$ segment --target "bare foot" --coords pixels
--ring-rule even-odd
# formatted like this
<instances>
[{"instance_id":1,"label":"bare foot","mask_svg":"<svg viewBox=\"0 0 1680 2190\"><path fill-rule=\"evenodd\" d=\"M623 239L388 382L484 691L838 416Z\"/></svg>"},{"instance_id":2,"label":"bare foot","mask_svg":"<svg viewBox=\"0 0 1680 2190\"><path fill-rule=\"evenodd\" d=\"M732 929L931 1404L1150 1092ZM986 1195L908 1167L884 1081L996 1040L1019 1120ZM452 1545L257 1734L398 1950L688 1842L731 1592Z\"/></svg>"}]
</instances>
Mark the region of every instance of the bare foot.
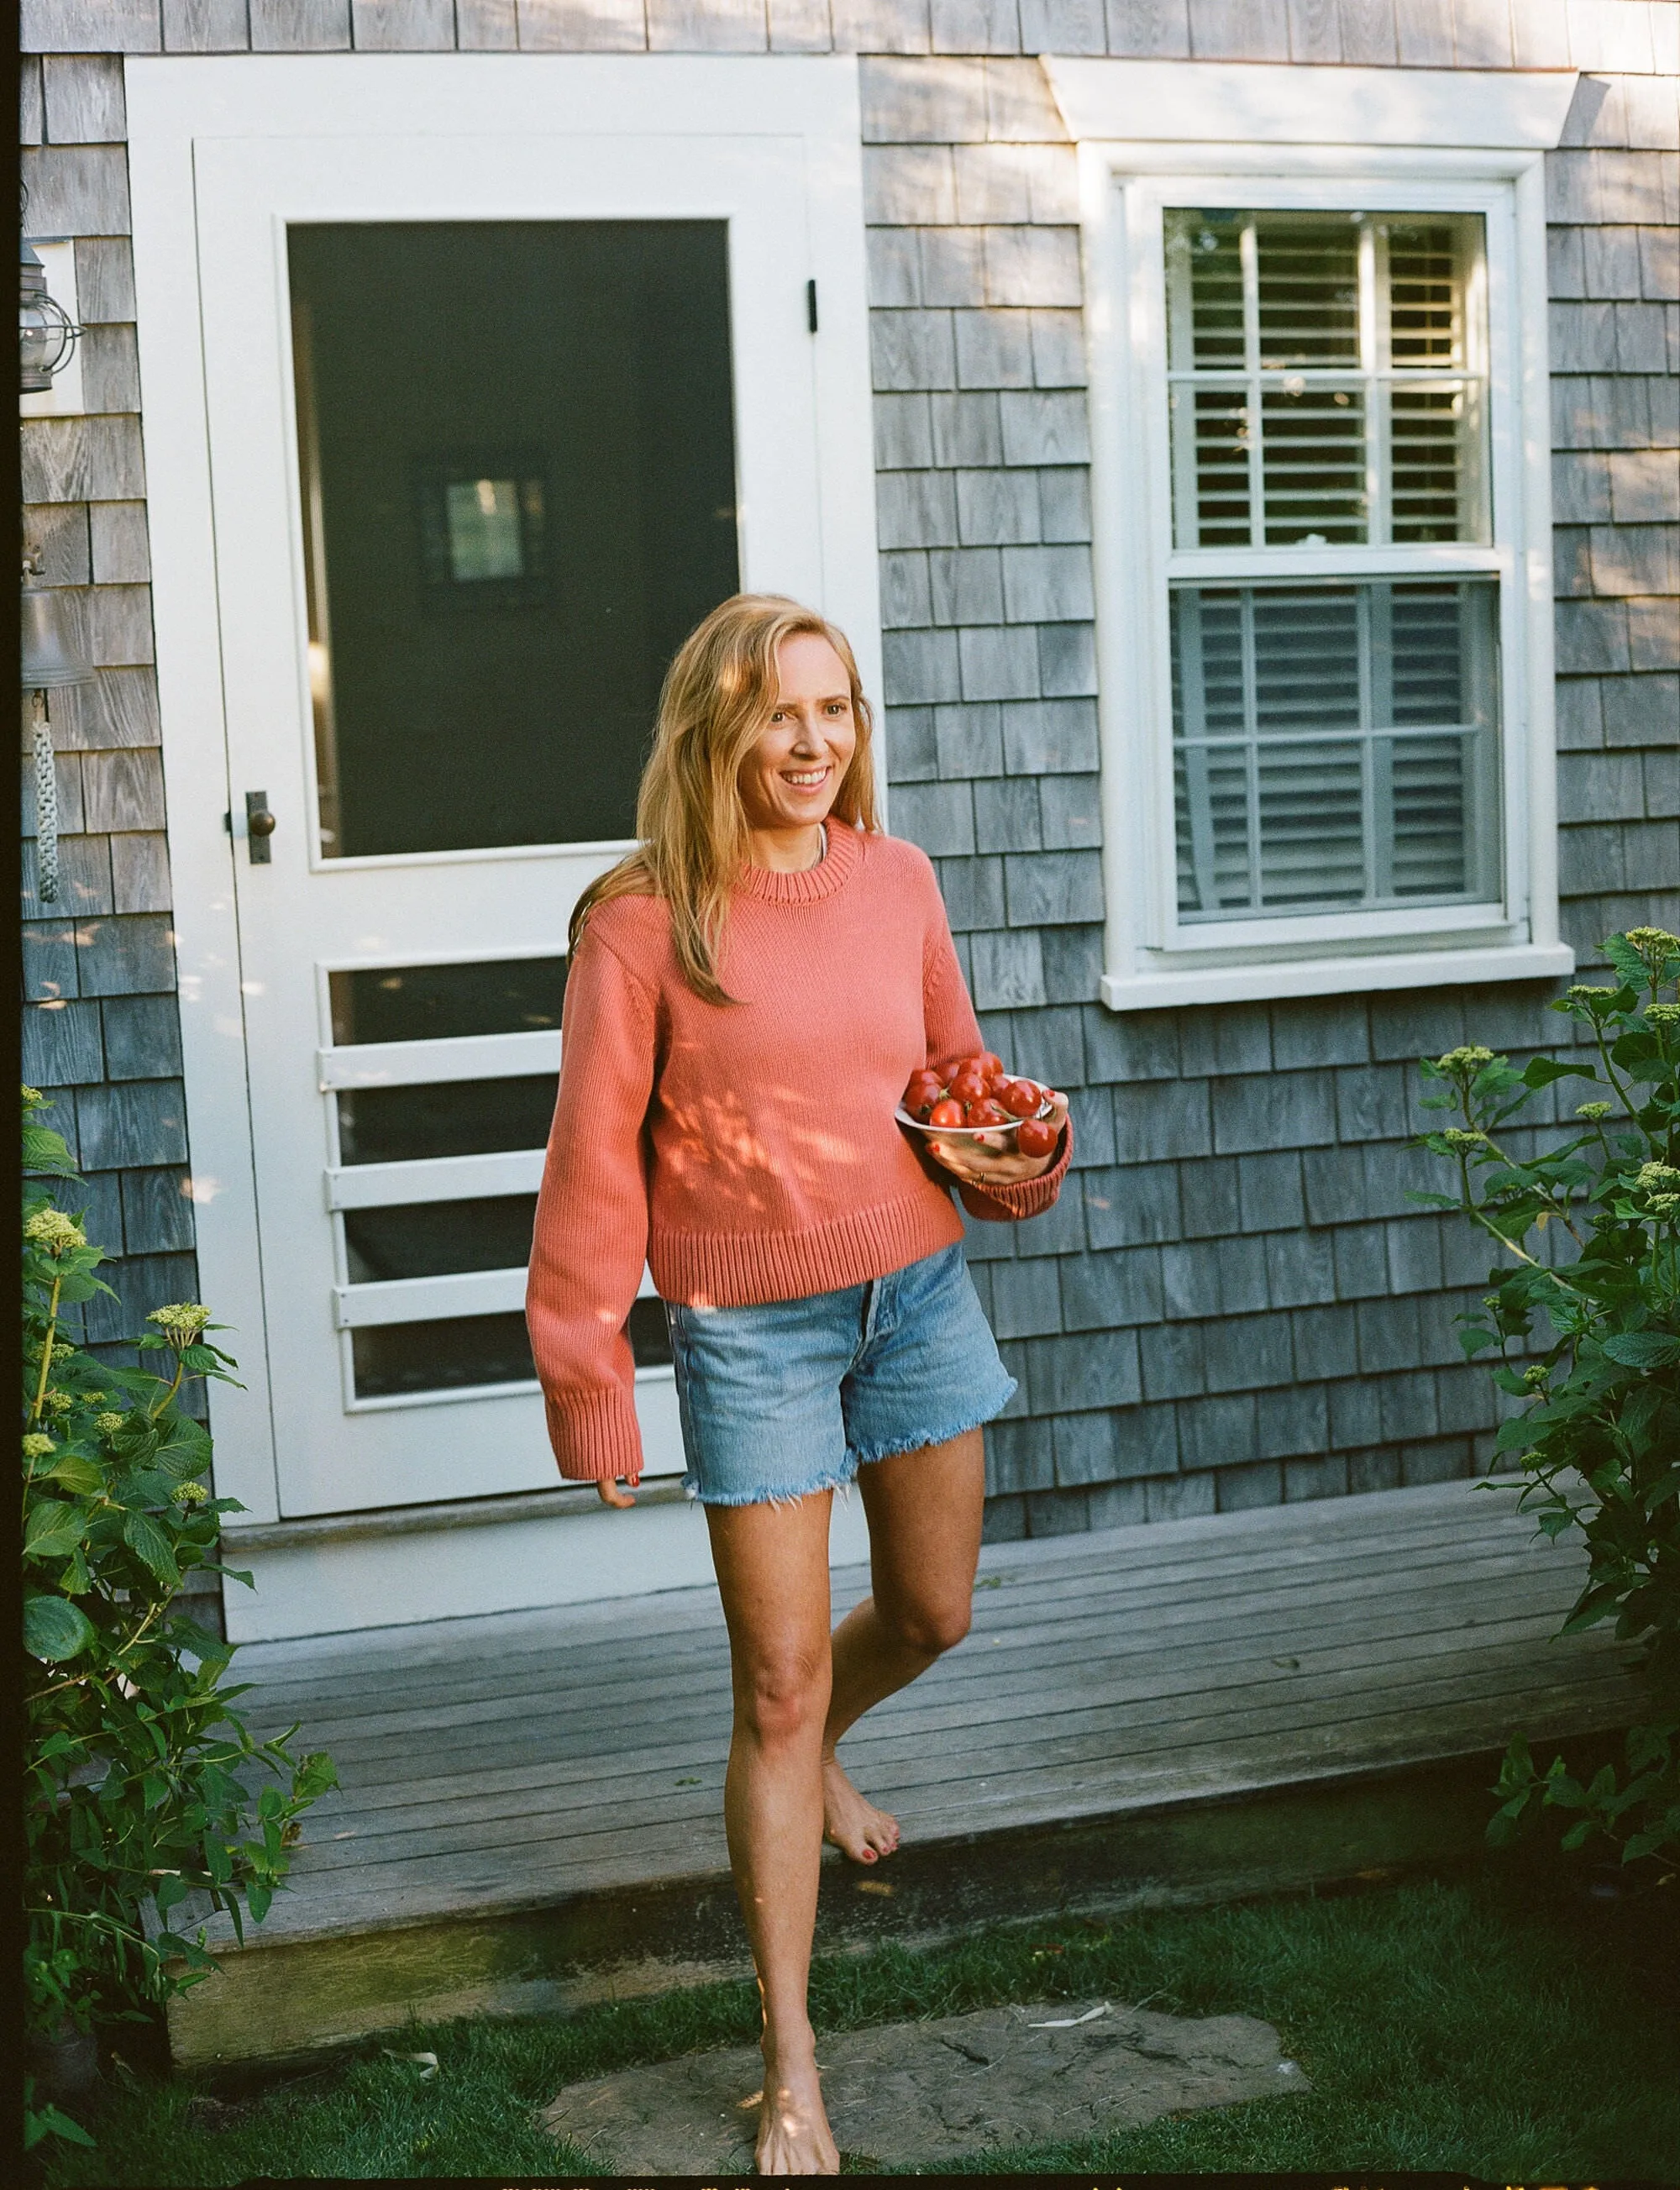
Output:
<instances>
[{"instance_id":1,"label":"bare foot","mask_svg":"<svg viewBox=\"0 0 1680 2190\"><path fill-rule=\"evenodd\" d=\"M754 2165L760 2175L838 2175L840 2158L826 2115L814 2057L802 2058L797 2065L775 2062L767 2057Z\"/></svg>"},{"instance_id":2,"label":"bare foot","mask_svg":"<svg viewBox=\"0 0 1680 2190\"><path fill-rule=\"evenodd\" d=\"M823 1763L824 1837L854 1862L869 1865L896 1850L900 1838L898 1822L891 1814L876 1807L864 1798L835 1757L830 1756Z\"/></svg>"}]
</instances>

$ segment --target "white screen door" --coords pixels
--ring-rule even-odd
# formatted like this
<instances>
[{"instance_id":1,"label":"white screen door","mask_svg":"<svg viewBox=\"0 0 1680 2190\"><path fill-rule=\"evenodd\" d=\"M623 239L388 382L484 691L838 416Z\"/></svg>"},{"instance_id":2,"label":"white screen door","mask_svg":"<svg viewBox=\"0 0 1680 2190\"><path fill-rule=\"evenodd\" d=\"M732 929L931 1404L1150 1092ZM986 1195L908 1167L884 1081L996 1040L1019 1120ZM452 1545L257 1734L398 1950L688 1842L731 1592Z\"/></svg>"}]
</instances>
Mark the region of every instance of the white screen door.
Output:
<instances>
[{"instance_id":1,"label":"white screen door","mask_svg":"<svg viewBox=\"0 0 1680 2190\"><path fill-rule=\"evenodd\" d=\"M297 1516L541 1489L555 1481L522 1330L523 1268L557 1065L567 920L580 889L624 849L660 672L684 629L736 586L787 592L843 613L864 587L836 579L836 511L825 534L824 366L812 324L809 145L794 133L557 133L475 128L471 133L200 134L192 148L216 617L219 629L239 1014L247 1066L251 1189L277 1512ZM650 1470L682 1465L661 1312L650 1296L630 1317ZM224 1199L202 1230L207 1298L224 1266L249 1363L252 1305L231 1242L241 1212ZM230 984L213 950L194 957L191 912L182 920L188 1002ZM230 1143L221 1111L200 1138ZM160 604L166 695L170 616Z\"/></svg>"}]
</instances>

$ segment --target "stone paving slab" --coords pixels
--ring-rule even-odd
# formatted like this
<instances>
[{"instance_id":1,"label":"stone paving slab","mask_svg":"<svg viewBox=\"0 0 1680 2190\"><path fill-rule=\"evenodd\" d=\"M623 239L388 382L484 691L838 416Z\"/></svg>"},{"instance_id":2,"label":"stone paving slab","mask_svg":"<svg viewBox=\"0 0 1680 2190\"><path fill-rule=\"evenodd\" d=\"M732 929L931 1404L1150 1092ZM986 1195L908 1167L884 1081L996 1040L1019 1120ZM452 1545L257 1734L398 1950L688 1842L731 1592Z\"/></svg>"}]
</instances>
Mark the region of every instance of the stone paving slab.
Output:
<instances>
[{"instance_id":1,"label":"stone paving slab","mask_svg":"<svg viewBox=\"0 0 1680 2190\"><path fill-rule=\"evenodd\" d=\"M1283 2057L1277 2032L1267 2023L1240 2015L1189 2020L1104 2001L1017 2006L830 2035L818 2042L830 2122L843 2155L891 2166L933 2166L990 2149L1080 2138L1148 2122L1166 2113L1306 2091L1311 2087L1298 2065ZM756 2047L707 2051L566 2086L542 2113L550 2131L583 2147L602 2170L633 2176L750 2170L762 2066Z\"/></svg>"}]
</instances>

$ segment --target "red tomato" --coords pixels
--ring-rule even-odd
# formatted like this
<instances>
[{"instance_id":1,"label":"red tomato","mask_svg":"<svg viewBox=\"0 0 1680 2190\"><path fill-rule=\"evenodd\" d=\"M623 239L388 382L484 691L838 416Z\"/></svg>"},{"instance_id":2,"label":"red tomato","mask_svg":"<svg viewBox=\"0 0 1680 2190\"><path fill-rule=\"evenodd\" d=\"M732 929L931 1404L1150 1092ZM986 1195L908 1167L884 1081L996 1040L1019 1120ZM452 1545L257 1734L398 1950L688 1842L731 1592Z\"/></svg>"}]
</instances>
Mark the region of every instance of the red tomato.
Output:
<instances>
[{"instance_id":1,"label":"red tomato","mask_svg":"<svg viewBox=\"0 0 1680 2190\"><path fill-rule=\"evenodd\" d=\"M1036 1086L1029 1081L1018 1080L1006 1082L997 1098L1007 1112L1014 1118L1022 1119L1032 1116L1041 1106L1041 1097Z\"/></svg>"},{"instance_id":2,"label":"red tomato","mask_svg":"<svg viewBox=\"0 0 1680 2190\"><path fill-rule=\"evenodd\" d=\"M943 1091L941 1084L935 1076L917 1075L912 1077L906 1087L902 1099L906 1108L913 1109L920 1104L937 1100Z\"/></svg>"},{"instance_id":3,"label":"red tomato","mask_svg":"<svg viewBox=\"0 0 1680 2190\"><path fill-rule=\"evenodd\" d=\"M1059 1136L1057 1127L1051 1121L1026 1117L1017 1129L1016 1143L1020 1153L1031 1158L1040 1158L1049 1155L1056 1146Z\"/></svg>"},{"instance_id":4,"label":"red tomato","mask_svg":"<svg viewBox=\"0 0 1680 2190\"><path fill-rule=\"evenodd\" d=\"M948 1128L962 1126L963 1121L963 1110L960 1102L951 1099L945 1099L933 1105L927 1122L936 1127Z\"/></svg>"},{"instance_id":5,"label":"red tomato","mask_svg":"<svg viewBox=\"0 0 1680 2190\"><path fill-rule=\"evenodd\" d=\"M963 1104L978 1102L985 1098L988 1092L986 1083L980 1076L965 1069L957 1074L951 1084L949 1092L951 1098Z\"/></svg>"},{"instance_id":6,"label":"red tomato","mask_svg":"<svg viewBox=\"0 0 1680 2190\"><path fill-rule=\"evenodd\" d=\"M990 1127L1010 1123L1008 1114L993 1099L987 1098L965 1104L965 1124L973 1127Z\"/></svg>"}]
</instances>

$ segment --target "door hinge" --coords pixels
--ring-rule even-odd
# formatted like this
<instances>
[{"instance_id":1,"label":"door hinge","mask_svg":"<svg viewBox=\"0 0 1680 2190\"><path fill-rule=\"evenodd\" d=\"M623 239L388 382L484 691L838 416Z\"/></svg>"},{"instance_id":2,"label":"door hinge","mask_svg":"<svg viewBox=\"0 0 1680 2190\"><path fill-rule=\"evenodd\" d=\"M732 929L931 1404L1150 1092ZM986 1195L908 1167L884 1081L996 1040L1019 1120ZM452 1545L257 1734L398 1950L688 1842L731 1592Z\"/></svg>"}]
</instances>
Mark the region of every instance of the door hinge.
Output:
<instances>
[{"instance_id":1,"label":"door hinge","mask_svg":"<svg viewBox=\"0 0 1680 2190\"><path fill-rule=\"evenodd\" d=\"M819 326L817 283L814 278L808 281L806 287L806 298L808 332L813 335L817 333Z\"/></svg>"}]
</instances>

